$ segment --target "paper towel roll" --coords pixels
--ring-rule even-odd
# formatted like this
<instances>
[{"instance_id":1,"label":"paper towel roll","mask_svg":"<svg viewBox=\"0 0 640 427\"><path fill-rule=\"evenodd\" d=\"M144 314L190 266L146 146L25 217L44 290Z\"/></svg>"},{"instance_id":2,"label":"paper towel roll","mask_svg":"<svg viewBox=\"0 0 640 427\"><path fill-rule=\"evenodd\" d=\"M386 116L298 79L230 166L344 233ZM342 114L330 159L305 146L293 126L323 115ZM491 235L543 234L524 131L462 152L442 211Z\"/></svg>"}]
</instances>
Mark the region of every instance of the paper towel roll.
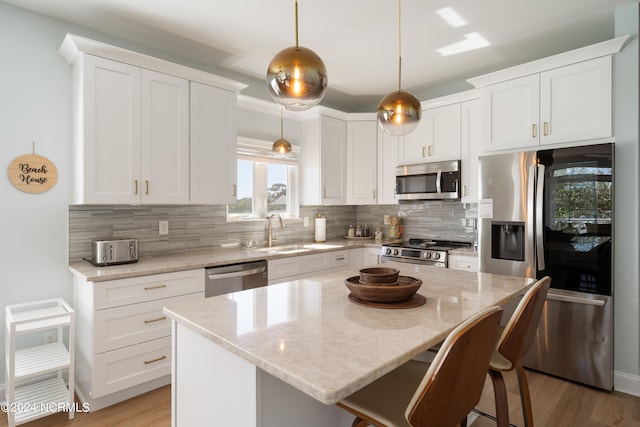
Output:
<instances>
[{"instance_id":1,"label":"paper towel roll","mask_svg":"<svg viewBox=\"0 0 640 427\"><path fill-rule=\"evenodd\" d=\"M315 218L315 242L325 242L326 240L326 218L324 217L318 217L320 218Z\"/></svg>"}]
</instances>

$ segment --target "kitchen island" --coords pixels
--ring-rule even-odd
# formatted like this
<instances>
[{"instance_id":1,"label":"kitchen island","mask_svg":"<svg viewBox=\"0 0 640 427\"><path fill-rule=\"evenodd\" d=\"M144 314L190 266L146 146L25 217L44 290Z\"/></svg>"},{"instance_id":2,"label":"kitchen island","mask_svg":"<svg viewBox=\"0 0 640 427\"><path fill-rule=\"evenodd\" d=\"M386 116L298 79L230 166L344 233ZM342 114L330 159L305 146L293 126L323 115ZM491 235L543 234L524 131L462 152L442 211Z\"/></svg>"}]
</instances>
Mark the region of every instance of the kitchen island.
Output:
<instances>
[{"instance_id":1,"label":"kitchen island","mask_svg":"<svg viewBox=\"0 0 640 427\"><path fill-rule=\"evenodd\" d=\"M385 263L400 269L402 275L421 279L423 284L418 293L427 298L426 304L415 308L387 309L366 307L350 301L343 279L356 275L358 271L334 273L226 295L178 304L163 309L173 324L172 413L174 426L216 425L255 426L349 426L352 418L333 404L440 342L461 322L483 308L494 305L503 305L522 294L533 283L532 279L490 274L459 271L408 264Z\"/></svg>"}]
</instances>

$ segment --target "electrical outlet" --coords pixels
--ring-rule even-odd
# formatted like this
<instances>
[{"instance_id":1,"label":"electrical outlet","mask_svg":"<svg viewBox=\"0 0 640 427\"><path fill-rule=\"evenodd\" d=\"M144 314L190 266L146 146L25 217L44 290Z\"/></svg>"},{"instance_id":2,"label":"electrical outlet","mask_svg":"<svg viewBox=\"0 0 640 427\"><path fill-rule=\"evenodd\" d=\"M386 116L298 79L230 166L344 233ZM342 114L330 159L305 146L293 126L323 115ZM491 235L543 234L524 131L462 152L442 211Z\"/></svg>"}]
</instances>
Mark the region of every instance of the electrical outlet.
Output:
<instances>
[{"instance_id":1,"label":"electrical outlet","mask_svg":"<svg viewBox=\"0 0 640 427\"><path fill-rule=\"evenodd\" d=\"M48 331L50 332L45 332L43 335L43 340L44 344L49 344L53 343L57 341L57 332L55 331Z\"/></svg>"},{"instance_id":2,"label":"electrical outlet","mask_svg":"<svg viewBox=\"0 0 640 427\"><path fill-rule=\"evenodd\" d=\"M384 215L384 222L382 222L386 225L389 225L390 223L390 216L388 215Z\"/></svg>"},{"instance_id":3,"label":"electrical outlet","mask_svg":"<svg viewBox=\"0 0 640 427\"><path fill-rule=\"evenodd\" d=\"M169 230L169 226L168 221L159 221L159 235L167 235Z\"/></svg>"}]
</instances>

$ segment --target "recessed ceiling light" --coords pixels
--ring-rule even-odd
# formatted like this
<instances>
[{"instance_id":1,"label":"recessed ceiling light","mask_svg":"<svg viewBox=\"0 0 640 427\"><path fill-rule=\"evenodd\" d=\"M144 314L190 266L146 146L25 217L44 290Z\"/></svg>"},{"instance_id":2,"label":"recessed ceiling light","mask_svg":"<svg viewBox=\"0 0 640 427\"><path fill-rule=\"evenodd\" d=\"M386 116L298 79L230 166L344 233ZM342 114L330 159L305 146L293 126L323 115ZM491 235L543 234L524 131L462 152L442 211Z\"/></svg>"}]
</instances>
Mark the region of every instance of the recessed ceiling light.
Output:
<instances>
[{"instance_id":1,"label":"recessed ceiling light","mask_svg":"<svg viewBox=\"0 0 640 427\"><path fill-rule=\"evenodd\" d=\"M468 51L484 47L491 45L483 36L476 32L465 35L465 40L446 46L437 50L441 55L446 56Z\"/></svg>"},{"instance_id":2,"label":"recessed ceiling light","mask_svg":"<svg viewBox=\"0 0 640 427\"><path fill-rule=\"evenodd\" d=\"M454 9L450 7L446 7L436 11L448 24L454 28L457 28L463 26L468 24Z\"/></svg>"}]
</instances>

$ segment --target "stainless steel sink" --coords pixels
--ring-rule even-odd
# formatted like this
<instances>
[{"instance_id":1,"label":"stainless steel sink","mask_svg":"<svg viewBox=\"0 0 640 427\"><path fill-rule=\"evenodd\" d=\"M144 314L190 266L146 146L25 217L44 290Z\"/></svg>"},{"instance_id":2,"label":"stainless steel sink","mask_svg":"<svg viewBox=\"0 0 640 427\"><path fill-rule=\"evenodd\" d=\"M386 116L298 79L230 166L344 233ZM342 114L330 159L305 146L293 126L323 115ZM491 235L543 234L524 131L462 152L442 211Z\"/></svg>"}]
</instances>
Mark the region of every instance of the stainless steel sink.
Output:
<instances>
[{"instance_id":1,"label":"stainless steel sink","mask_svg":"<svg viewBox=\"0 0 640 427\"><path fill-rule=\"evenodd\" d=\"M315 243L311 244L302 244L286 245L269 247L257 248L251 250L262 253L271 254L291 254L307 252L313 250L319 250L339 248L343 246L338 245L319 243Z\"/></svg>"}]
</instances>

